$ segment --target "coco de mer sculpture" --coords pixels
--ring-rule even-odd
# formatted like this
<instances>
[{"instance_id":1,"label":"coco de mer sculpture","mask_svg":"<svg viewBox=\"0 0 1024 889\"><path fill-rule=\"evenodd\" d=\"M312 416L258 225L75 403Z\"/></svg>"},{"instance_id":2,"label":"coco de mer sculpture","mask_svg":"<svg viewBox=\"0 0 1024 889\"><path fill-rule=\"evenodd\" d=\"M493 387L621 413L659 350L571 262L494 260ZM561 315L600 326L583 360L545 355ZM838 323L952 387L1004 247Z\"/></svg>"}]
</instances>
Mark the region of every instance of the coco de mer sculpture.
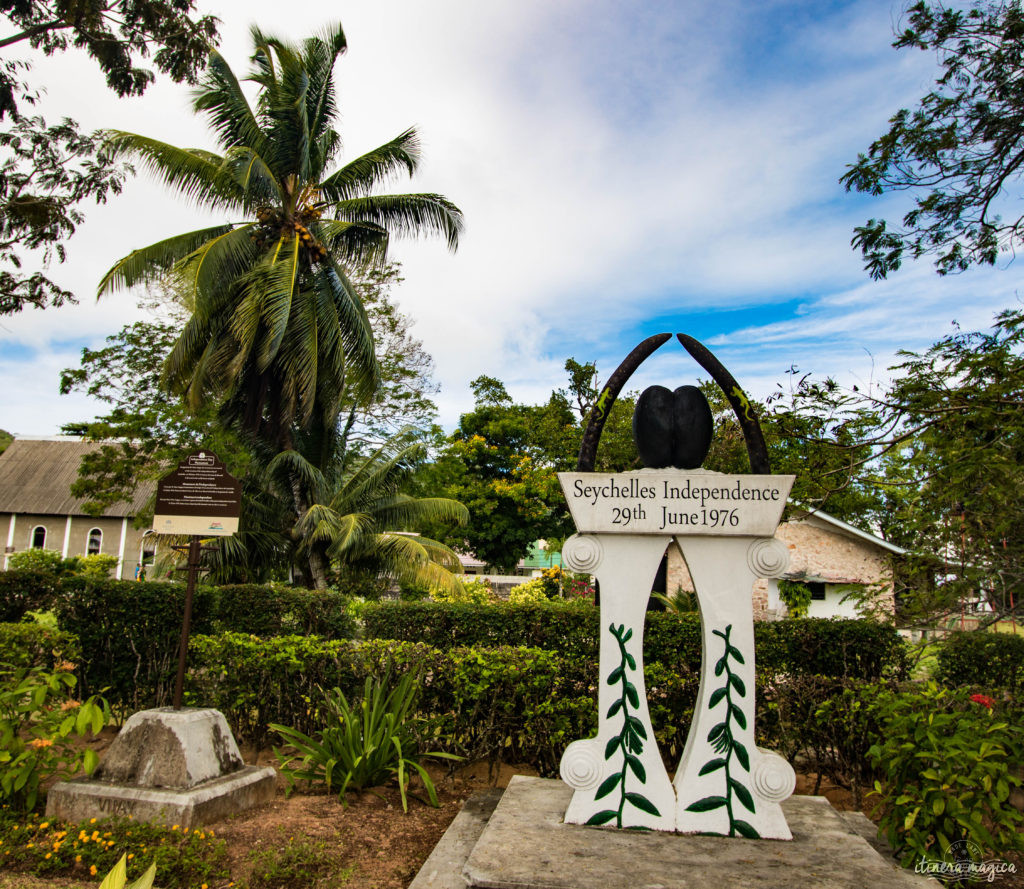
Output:
<instances>
[{"instance_id":1,"label":"coco de mer sculpture","mask_svg":"<svg viewBox=\"0 0 1024 889\"><path fill-rule=\"evenodd\" d=\"M645 470L613 474L591 472L603 424L622 386L643 360L672 337L661 333L642 342L620 365L601 392L584 436L576 472L558 475L578 532L563 545L563 562L572 570L596 575L600 585L599 727L596 737L570 743L561 761L560 774L575 791L565 814L566 823L759 838L792 839L779 803L793 793L796 774L782 757L754 745L755 693L752 587L758 577L780 577L788 565L788 550L774 536L795 476L771 475L763 436L749 402L732 376L701 343L681 333L677 339L725 392L744 433L752 470L751 475L725 475L699 468L709 449L713 426L710 408L699 389L651 387L640 396L634 418L634 435ZM651 725L643 673L644 620L652 582L665 551L674 539L686 560L698 600L702 626L702 666L698 699L682 758L673 782L664 768Z\"/></svg>"}]
</instances>

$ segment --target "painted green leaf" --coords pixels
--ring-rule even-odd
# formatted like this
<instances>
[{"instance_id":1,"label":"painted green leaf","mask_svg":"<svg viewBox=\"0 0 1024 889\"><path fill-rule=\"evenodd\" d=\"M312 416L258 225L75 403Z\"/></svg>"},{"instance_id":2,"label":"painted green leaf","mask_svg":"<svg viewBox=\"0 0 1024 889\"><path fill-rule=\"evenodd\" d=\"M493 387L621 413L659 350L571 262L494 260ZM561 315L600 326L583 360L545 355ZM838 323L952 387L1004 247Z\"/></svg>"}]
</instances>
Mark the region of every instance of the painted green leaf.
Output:
<instances>
[{"instance_id":1,"label":"painted green leaf","mask_svg":"<svg viewBox=\"0 0 1024 889\"><path fill-rule=\"evenodd\" d=\"M646 773L642 762L635 756L627 754L625 758L626 763L640 781L642 783L646 783Z\"/></svg>"},{"instance_id":2,"label":"painted green leaf","mask_svg":"<svg viewBox=\"0 0 1024 889\"><path fill-rule=\"evenodd\" d=\"M633 631L631 627L625 634L622 638L623 643L627 642L633 637ZM620 631L621 633L621 628L625 626L620 627Z\"/></svg>"},{"instance_id":3,"label":"painted green leaf","mask_svg":"<svg viewBox=\"0 0 1024 889\"><path fill-rule=\"evenodd\" d=\"M725 797L721 796L709 796L690 804L685 811L700 812L712 811L727 805L727 801Z\"/></svg>"},{"instance_id":4,"label":"painted green leaf","mask_svg":"<svg viewBox=\"0 0 1024 889\"><path fill-rule=\"evenodd\" d=\"M707 741L713 743L725 733L727 727L725 722L721 722L714 726L710 731L707 737Z\"/></svg>"},{"instance_id":5,"label":"painted green leaf","mask_svg":"<svg viewBox=\"0 0 1024 889\"><path fill-rule=\"evenodd\" d=\"M756 812L752 797L749 791L744 785L734 778L730 778L729 783L736 796L745 807L751 812Z\"/></svg>"},{"instance_id":6,"label":"painted green leaf","mask_svg":"<svg viewBox=\"0 0 1024 889\"><path fill-rule=\"evenodd\" d=\"M628 801L637 808L649 814L660 817L660 813L654 805L642 795L634 792L627 792L625 796Z\"/></svg>"},{"instance_id":7,"label":"painted green leaf","mask_svg":"<svg viewBox=\"0 0 1024 889\"><path fill-rule=\"evenodd\" d=\"M607 685L614 685L623 678L623 670L621 666L617 666L610 674L607 680Z\"/></svg>"},{"instance_id":8,"label":"painted green leaf","mask_svg":"<svg viewBox=\"0 0 1024 889\"><path fill-rule=\"evenodd\" d=\"M605 750L604 757L606 760L610 759L620 745L621 737L619 736L614 736L607 742Z\"/></svg>"},{"instance_id":9,"label":"painted green leaf","mask_svg":"<svg viewBox=\"0 0 1024 889\"><path fill-rule=\"evenodd\" d=\"M715 707L727 694L727 687L723 687L715 690L711 695L709 702L709 709Z\"/></svg>"},{"instance_id":10,"label":"painted green leaf","mask_svg":"<svg viewBox=\"0 0 1024 889\"><path fill-rule=\"evenodd\" d=\"M727 649L727 654L740 664L745 664L745 660L740 650L734 646L728 644Z\"/></svg>"},{"instance_id":11,"label":"painted green leaf","mask_svg":"<svg viewBox=\"0 0 1024 889\"><path fill-rule=\"evenodd\" d=\"M595 801L606 796L614 790L622 776L622 772L615 772L609 776L603 781L595 795Z\"/></svg>"},{"instance_id":12,"label":"painted green leaf","mask_svg":"<svg viewBox=\"0 0 1024 889\"><path fill-rule=\"evenodd\" d=\"M615 716L622 707L623 703L621 699L616 699L613 703L609 709L607 713L607 718L611 718Z\"/></svg>"},{"instance_id":13,"label":"painted green leaf","mask_svg":"<svg viewBox=\"0 0 1024 889\"><path fill-rule=\"evenodd\" d=\"M630 653L625 653L625 658L626 662L631 670L636 670L636 663L634 658Z\"/></svg>"},{"instance_id":14,"label":"painted green leaf","mask_svg":"<svg viewBox=\"0 0 1024 889\"><path fill-rule=\"evenodd\" d=\"M636 733L641 738L645 740L648 738L643 722L639 718L632 716L627 716L627 723L632 731Z\"/></svg>"},{"instance_id":15,"label":"painted green leaf","mask_svg":"<svg viewBox=\"0 0 1024 889\"><path fill-rule=\"evenodd\" d=\"M718 758L711 760L702 767L698 773L698 776L702 776L708 774L726 766L727 762L726 758Z\"/></svg>"},{"instance_id":16,"label":"painted green leaf","mask_svg":"<svg viewBox=\"0 0 1024 889\"><path fill-rule=\"evenodd\" d=\"M759 839L760 836L753 826L742 820L732 820L731 826L734 833L738 833L745 838L752 839Z\"/></svg>"},{"instance_id":17,"label":"painted green leaf","mask_svg":"<svg viewBox=\"0 0 1024 889\"><path fill-rule=\"evenodd\" d=\"M727 641L727 634L722 632L718 630L712 630L713 635L719 636L722 639ZM727 630L731 630L731 625L727 626Z\"/></svg>"},{"instance_id":18,"label":"painted green leaf","mask_svg":"<svg viewBox=\"0 0 1024 889\"><path fill-rule=\"evenodd\" d=\"M730 713L742 730L747 727L746 718L742 710L736 704L730 704Z\"/></svg>"},{"instance_id":19,"label":"painted green leaf","mask_svg":"<svg viewBox=\"0 0 1024 889\"><path fill-rule=\"evenodd\" d=\"M638 708L639 706L639 699L635 686L627 681L624 688L625 696L633 707Z\"/></svg>"},{"instance_id":20,"label":"painted green leaf","mask_svg":"<svg viewBox=\"0 0 1024 889\"><path fill-rule=\"evenodd\" d=\"M726 657L724 656L718 660L715 666L714 671L715 676L720 676L724 670L726 665Z\"/></svg>"},{"instance_id":21,"label":"painted green leaf","mask_svg":"<svg viewBox=\"0 0 1024 889\"><path fill-rule=\"evenodd\" d=\"M749 772L750 768L749 763L749 757L745 746L738 742L734 741L732 743L732 749L735 754L737 759L745 770Z\"/></svg>"},{"instance_id":22,"label":"painted green leaf","mask_svg":"<svg viewBox=\"0 0 1024 889\"><path fill-rule=\"evenodd\" d=\"M593 815L587 820L586 825L591 826L595 826L604 824L615 818L618 814L616 810L603 810Z\"/></svg>"},{"instance_id":23,"label":"painted green leaf","mask_svg":"<svg viewBox=\"0 0 1024 889\"><path fill-rule=\"evenodd\" d=\"M745 685L738 675L730 674L729 680L740 696L745 696L746 692Z\"/></svg>"}]
</instances>

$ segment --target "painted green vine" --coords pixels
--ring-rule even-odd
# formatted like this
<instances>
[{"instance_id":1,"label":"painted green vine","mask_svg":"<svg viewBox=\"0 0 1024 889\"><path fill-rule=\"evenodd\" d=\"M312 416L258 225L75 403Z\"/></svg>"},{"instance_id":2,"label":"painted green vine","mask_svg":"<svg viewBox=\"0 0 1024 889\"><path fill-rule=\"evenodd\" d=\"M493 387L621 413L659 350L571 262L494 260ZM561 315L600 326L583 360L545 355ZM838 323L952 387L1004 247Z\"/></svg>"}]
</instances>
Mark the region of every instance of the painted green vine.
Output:
<instances>
[{"instance_id":1,"label":"painted green vine","mask_svg":"<svg viewBox=\"0 0 1024 889\"><path fill-rule=\"evenodd\" d=\"M646 782L646 772L638 755L643 752L643 743L648 736L641 720L630 713L629 707L639 708L639 698L636 688L628 679L628 672L636 670L635 658L626 650L626 644L633 635L632 629L626 630L624 624L617 627L613 623L608 628L615 638L620 651L620 664L608 675L607 684L613 686L621 682L621 696L612 703L607 713L609 720L621 712L622 718L622 728L619 734L611 738L606 745L604 757L607 762L621 750L623 758L622 769L608 776L599 787L594 800L599 800L619 789L619 800L617 808L600 810L587 821L587 825L602 825L615 820L615 827L623 828L623 814L627 803L651 815L660 816L658 809L644 795L626 790L628 776L631 771L643 786Z\"/></svg>"},{"instance_id":2,"label":"painted green vine","mask_svg":"<svg viewBox=\"0 0 1024 889\"><path fill-rule=\"evenodd\" d=\"M732 627L730 623L723 632L713 629L713 634L724 640L725 652L715 665L714 672L715 677L725 675L725 684L712 692L709 702L709 709L713 709L724 701L726 705L725 718L710 730L707 739L718 756L708 761L697 774L703 776L724 769L726 790L724 796L707 796L689 805L687 811L704 812L726 807L729 821L729 835L757 839L759 835L753 826L736 816L735 805L736 800L752 813L756 811L753 799L747 787L732 775L734 759L749 774L749 755L745 746L734 738L733 724L744 730L747 724L743 711L733 700L734 692L739 699L746 696L745 683L731 670L730 661L745 664L742 653L730 641Z\"/></svg>"}]
</instances>

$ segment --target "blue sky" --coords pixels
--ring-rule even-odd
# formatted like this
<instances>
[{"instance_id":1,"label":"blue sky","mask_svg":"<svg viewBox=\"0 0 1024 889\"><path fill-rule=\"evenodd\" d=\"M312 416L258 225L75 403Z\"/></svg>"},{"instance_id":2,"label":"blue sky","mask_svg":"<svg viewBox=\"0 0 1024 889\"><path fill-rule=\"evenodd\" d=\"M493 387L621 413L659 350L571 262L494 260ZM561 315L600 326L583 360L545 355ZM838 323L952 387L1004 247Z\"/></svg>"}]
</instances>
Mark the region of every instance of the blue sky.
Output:
<instances>
[{"instance_id":1,"label":"blue sky","mask_svg":"<svg viewBox=\"0 0 1024 889\"><path fill-rule=\"evenodd\" d=\"M538 401L562 384L565 357L597 361L603 379L638 341L660 331L687 332L706 342L750 391L763 397L786 380L790 366L851 382L882 381L897 349L921 349L948 331L954 319L967 328L986 326L998 310L1018 303L1013 266L940 279L926 262L906 268L886 282L870 282L849 245L852 227L872 216L899 218L904 200L845 195L837 179L883 129L889 116L928 90L936 68L930 55L890 48L902 6L873 0L825 3L738 0L655 2L408 0L341 0L329 9L345 26L350 49L337 68L346 156L355 156L415 123L422 135L425 161L411 189L444 193L464 210L468 228L457 255L432 242L396 243L392 255L403 263L406 281L395 295L436 363L442 421L449 427L473 404L468 382L481 373L502 378L515 398ZM207 220L141 175L112 203L90 211L54 276L81 295L81 305L0 320L0 426L21 434L53 434L63 421L88 419L97 408L83 397L57 395L58 371L137 316L137 294L118 293L97 303L92 295L103 270L131 249L201 225ZM73 114L88 126L128 129L183 144L213 147L201 123L189 113L187 88L160 82L141 99L116 100L87 61L69 56L39 63L49 87L45 110L49 115ZM222 50L237 70L246 68L248 24L297 39L326 23L325 4L273 4L259 0L239 15L234 4L207 4L224 19ZM696 378L696 368L677 344L669 344L645 365L635 384L681 385Z\"/></svg>"}]
</instances>

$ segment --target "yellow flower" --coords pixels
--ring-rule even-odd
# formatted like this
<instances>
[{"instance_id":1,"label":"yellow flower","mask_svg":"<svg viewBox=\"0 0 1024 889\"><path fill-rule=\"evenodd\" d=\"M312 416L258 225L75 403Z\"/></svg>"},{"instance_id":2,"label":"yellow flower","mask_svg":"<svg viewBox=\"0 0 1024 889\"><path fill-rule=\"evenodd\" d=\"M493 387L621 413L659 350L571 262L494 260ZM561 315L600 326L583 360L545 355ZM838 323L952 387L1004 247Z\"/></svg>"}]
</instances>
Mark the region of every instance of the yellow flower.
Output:
<instances>
[{"instance_id":1,"label":"yellow flower","mask_svg":"<svg viewBox=\"0 0 1024 889\"><path fill-rule=\"evenodd\" d=\"M176 831L179 829L179 825L178 824L174 824L171 829L172 831Z\"/></svg>"},{"instance_id":2,"label":"yellow flower","mask_svg":"<svg viewBox=\"0 0 1024 889\"><path fill-rule=\"evenodd\" d=\"M50 853L48 852L44 857L44 859L49 859L52 857L52 853Z\"/></svg>"},{"instance_id":3,"label":"yellow flower","mask_svg":"<svg viewBox=\"0 0 1024 889\"><path fill-rule=\"evenodd\" d=\"M95 865L90 865L90 875L94 876L98 873L97 868Z\"/></svg>"},{"instance_id":4,"label":"yellow flower","mask_svg":"<svg viewBox=\"0 0 1024 889\"><path fill-rule=\"evenodd\" d=\"M89 823L91 824L96 823L97 819L94 817L90 819Z\"/></svg>"},{"instance_id":5,"label":"yellow flower","mask_svg":"<svg viewBox=\"0 0 1024 889\"><path fill-rule=\"evenodd\" d=\"M29 742L27 746L39 749L45 748L53 745L53 741L51 739L37 738Z\"/></svg>"},{"instance_id":6,"label":"yellow flower","mask_svg":"<svg viewBox=\"0 0 1024 889\"><path fill-rule=\"evenodd\" d=\"M39 825L40 830L41 829L45 829L49 826L49 822L44 822Z\"/></svg>"}]
</instances>

